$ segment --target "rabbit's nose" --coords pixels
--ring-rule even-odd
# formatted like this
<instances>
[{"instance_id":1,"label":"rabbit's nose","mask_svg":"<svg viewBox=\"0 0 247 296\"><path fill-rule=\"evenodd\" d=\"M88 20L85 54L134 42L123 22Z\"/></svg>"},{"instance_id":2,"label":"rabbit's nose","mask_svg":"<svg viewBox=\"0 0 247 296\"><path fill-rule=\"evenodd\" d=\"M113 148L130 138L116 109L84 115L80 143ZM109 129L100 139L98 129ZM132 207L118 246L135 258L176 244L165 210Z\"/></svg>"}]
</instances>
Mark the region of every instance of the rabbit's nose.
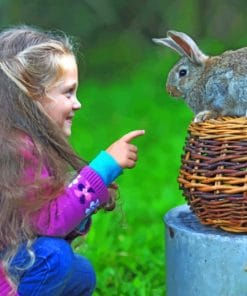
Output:
<instances>
[{"instance_id":1,"label":"rabbit's nose","mask_svg":"<svg viewBox=\"0 0 247 296\"><path fill-rule=\"evenodd\" d=\"M182 94L176 87L169 85L168 86L167 84L166 89L169 95L176 97L181 97L182 95Z\"/></svg>"}]
</instances>

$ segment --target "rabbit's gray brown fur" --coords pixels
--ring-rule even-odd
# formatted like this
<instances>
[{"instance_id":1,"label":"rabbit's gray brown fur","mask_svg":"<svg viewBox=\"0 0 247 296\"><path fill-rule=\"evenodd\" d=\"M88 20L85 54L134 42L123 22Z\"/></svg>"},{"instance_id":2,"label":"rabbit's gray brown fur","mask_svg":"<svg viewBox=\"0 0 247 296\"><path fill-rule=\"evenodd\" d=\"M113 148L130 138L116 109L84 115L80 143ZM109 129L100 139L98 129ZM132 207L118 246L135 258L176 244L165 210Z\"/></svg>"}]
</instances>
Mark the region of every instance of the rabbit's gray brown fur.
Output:
<instances>
[{"instance_id":1,"label":"rabbit's gray brown fur","mask_svg":"<svg viewBox=\"0 0 247 296\"><path fill-rule=\"evenodd\" d=\"M247 106L247 47L232 51L227 51L220 55L210 57L204 54L190 37L182 32L168 31L168 38L158 39L153 39L154 42L171 48L180 54L182 57L169 72L166 85L168 91L171 95L184 98L186 102L195 114L195 121L199 121L221 115L224 116L246 116Z\"/></svg>"}]
</instances>

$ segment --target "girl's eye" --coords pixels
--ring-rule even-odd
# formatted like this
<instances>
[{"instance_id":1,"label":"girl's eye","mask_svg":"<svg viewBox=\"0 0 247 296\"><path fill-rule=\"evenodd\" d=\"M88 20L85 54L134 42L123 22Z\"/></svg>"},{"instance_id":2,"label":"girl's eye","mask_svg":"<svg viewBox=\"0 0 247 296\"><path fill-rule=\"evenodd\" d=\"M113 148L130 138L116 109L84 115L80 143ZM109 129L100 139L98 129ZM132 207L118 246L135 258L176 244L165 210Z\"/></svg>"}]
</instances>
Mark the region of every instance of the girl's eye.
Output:
<instances>
[{"instance_id":1,"label":"girl's eye","mask_svg":"<svg viewBox=\"0 0 247 296\"><path fill-rule=\"evenodd\" d=\"M74 91L74 89L69 89L66 93L66 97L69 98L73 95Z\"/></svg>"},{"instance_id":2,"label":"girl's eye","mask_svg":"<svg viewBox=\"0 0 247 296\"><path fill-rule=\"evenodd\" d=\"M187 74L187 70L185 69L181 69L179 72L179 77L182 77L186 75Z\"/></svg>"}]
</instances>

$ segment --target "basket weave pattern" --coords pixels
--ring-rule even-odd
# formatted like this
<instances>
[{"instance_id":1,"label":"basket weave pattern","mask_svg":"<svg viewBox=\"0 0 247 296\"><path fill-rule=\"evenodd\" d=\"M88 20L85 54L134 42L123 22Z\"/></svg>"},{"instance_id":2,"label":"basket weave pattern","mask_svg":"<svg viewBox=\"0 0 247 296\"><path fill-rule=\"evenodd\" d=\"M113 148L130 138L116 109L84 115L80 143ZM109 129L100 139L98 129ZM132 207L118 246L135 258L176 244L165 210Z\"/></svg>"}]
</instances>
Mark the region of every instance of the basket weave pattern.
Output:
<instances>
[{"instance_id":1,"label":"basket weave pattern","mask_svg":"<svg viewBox=\"0 0 247 296\"><path fill-rule=\"evenodd\" d=\"M185 197L188 203L199 219L202 224L210 225L221 228L227 231L236 232L247 232L247 118L243 117L236 118L230 117L218 117L220 118L207 120L199 123L191 123L188 130L189 134L186 140L178 181Z\"/></svg>"}]
</instances>

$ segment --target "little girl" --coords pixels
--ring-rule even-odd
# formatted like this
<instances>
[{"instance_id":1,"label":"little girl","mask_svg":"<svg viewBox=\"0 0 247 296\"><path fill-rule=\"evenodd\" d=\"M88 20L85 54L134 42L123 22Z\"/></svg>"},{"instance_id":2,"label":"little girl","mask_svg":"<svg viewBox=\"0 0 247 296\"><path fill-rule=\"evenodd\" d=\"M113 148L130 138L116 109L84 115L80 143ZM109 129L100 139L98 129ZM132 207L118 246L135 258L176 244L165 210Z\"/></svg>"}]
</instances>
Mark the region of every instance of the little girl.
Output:
<instances>
[{"instance_id":1,"label":"little girl","mask_svg":"<svg viewBox=\"0 0 247 296\"><path fill-rule=\"evenodd\" d=\"M92 295L96 282L94 269L88 260L72 251L70 242L79 235L85 235L90 227L92 214L101 208L113 209L115 205L114 193L117 187L113 182L125 168L133 168L137 160L137 147L130 143L132 139L145 133L142 129L130 132L111 145L88 164L77 156L68 143L67 138L71 133L72 120L76 111L80 109L81 105L76 96L78 84L78 71L75 57L70 41L67 37L41 31L27 26L9 28L0 33L0 192L0 254L1 258L0 279L0 295L37 295Z\"/></svg>"}]
</instances>

